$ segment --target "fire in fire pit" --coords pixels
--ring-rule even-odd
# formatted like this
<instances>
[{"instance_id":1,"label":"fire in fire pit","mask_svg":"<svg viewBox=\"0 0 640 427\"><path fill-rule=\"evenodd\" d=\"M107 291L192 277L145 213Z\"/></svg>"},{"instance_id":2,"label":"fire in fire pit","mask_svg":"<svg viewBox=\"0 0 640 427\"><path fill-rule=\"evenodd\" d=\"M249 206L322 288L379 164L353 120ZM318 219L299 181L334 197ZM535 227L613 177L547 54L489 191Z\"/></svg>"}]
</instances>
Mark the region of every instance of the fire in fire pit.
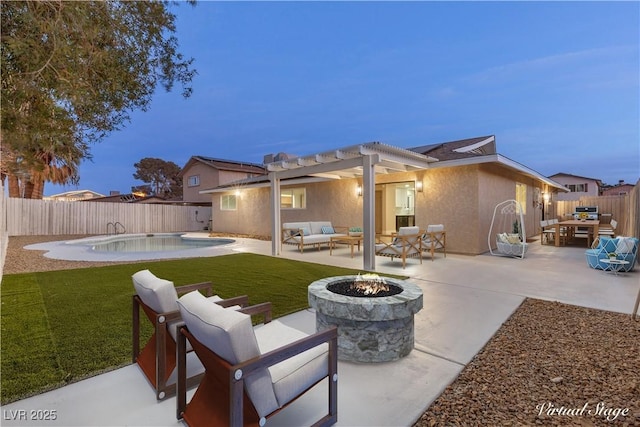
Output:
<instances>
[{"instance_id":1,"label":"fire in fire pit","mask_svg":"<svg viewBox=\"0 0 640 427\"><path fill-rule=\"evenodd\" d=\"M386 280L376 274L358 274L353 280L349 280L334 282L326 287L332 292L347 296L356 297L384 297L396 295L402 292L402 288L392 284L388 284Z\"/></svg>"}]
</instances>

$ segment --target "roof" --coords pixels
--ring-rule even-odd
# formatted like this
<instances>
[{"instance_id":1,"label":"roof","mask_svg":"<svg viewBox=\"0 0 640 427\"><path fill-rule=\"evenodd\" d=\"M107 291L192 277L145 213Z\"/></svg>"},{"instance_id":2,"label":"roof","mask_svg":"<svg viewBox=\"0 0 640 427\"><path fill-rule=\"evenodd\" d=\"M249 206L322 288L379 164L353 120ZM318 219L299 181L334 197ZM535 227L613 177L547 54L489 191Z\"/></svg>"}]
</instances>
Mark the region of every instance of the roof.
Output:
<instances>
[{"instance_id":1,"label":"roof","mask_svg":"<svg viewBox=\"0 0 640 427\"><path fill-rule=\"evenodd\" d=\"M599 179L581 176L565 173L560 172L553 175L550 175L549 178L563 176L588 180L594 181L598 183L599 187L603 185L602 181Z\"/></svg>"},{"instance_id":2,"label":"roof","mask_svg":"<svg viewBox=\"0 0 640 427\"><path fill-rule=\"evenodd\" d=\"M324 180L342 178L352 178L362 175L362 166L358 162L360 157L367 154L380 155L380 161L376 166L376 173L404 172L421 169L451 167L485 163L495 163L543 182L552 187L562 191L568 191L565 186L531 169L496 152L495 136L491 135L428 145L405 149L378 142L373 142L351 146L316 154L277 161L266 165L268 171L277 173L283 180L282 185L306 182L316 182ZM265 175L233 182L211 189L200 191L201 194L227 191L231 188L251 188L267 186L270 181Z\"/></svg>"},{"instance_id":3,"label":"roof","mask_svg":"<svg viewBox=\"0 0 640 427\"><path fill-rule=\"evenodd\" d=\"M265 174L266 172L263 165L249 162L230 160L210 157L202 156L192 156L182 169L179 176L183 176L186 171L187 170L196 163L201 163L213 168L220 170L243 172L257 174Z\"/></svg>"},{"instance_id":4,"label":"roof","mask_svg":"<svg viewBox=\"0 0 640 427\"><path fill-rule=\"evenodd\" d=\"M497 154L496 149L495 136L491 135L434 144L411 148L409 150L437 158L440 161L460 159L493 154Z\"/></svg>"}]
</instances>

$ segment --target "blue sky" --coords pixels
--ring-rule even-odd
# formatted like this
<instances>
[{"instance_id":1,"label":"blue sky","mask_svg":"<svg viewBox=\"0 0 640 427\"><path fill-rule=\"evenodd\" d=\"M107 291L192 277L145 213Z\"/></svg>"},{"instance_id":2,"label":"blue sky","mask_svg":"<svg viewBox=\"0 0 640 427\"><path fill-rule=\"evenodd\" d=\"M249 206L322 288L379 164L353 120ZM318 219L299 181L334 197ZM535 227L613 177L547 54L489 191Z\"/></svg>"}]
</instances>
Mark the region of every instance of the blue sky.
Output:
<instances>
[{"instance_id":1,"label":"blue sky","mask_svg":"<svg viewBox=\"0 0 640 427\"><path fill-rule=\"evenodd\" d=\"M158 157L183 166L193 154L261 163L265 154L282 152L304 155L360 143L378 141L405 148L485 135L496 135L498 152L545 175L563 172L599 179L612 185L622 179L635 184L640 176L640 2L418 2L200 2L193 8L184 3L175 8L180 51L195 58L194 96L183 100L178 87L170 94L159 90L148 112L133 112L131 123L92 147L93 161L80 165L81 182L77 187L45 185L46 195L73 189L90 189L107 195L112 189L125 193L140 182L133 178L134 164L144 157Z\"/></svg>"}]
</instances>

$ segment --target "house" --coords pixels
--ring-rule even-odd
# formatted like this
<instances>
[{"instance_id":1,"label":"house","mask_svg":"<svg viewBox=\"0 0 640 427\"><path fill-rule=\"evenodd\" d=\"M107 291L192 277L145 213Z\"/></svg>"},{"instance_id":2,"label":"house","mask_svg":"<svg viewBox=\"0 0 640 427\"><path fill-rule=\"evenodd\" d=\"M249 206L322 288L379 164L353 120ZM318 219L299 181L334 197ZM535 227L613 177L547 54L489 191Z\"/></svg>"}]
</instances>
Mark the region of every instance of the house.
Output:
<instances>
[{"instance_id":1,"label":"house","mask_svg":"<svg viewBox=\"0 0 640 427\"><path fill-rule=\"evenodd\" d=\"M525 229L529 237L539 233L539 222L542 216L543 194L568 191L563 185L497 153L494 135L404 149L377 142L355 145L315 154L271 162L265 165L270 174L202 190L201 194L211 196L213 221L212 231L272 236L272 251L275 256L281 252L280 237L281 224L286 222L327 220L338 226L361 226L364 231L364 269L372 269L376 258L371 254L374 233L394 231L400 226L414 224L424 229L430 224L444 224L447 231L447 251L465 254L479 254L489 251L488 236L495 205L505 200L515 199L521 202L525 216Z\"/></svg>"},{"instance_id":2,"label":"house","mask_svg":"<svg viewBox=\"0 0 640 427\"><path fill-rule=\"evenodd\" d=\"M73 201L88 200L97 198L104 197L104 195L91 190L74 190L61 193L43 197L43 200L66 201Z\"/></svg>"},{"instance_id":3,"label":"house","mask_svg":"<svg viewBox=\"0 0 640 427\"><path fill-rule=\"evenodd\" d=\"M568 193L558 194L557 199L559 201L570 201L578 200L582 197L589 196L598 196L601 192L602 183L599 179L585 177L564 173L558 173L550 176L549 178L565 186L569 191Z\"/></svg>"},{"instance_id":4,"label":"house","mask_svg":"<svg viewBox=\"0 0 640 427\"><path fill-rule=\"evenodd\" d=\"M617 185L609 186L604 186L602 190L601 195L606 196L619 195L630 194L632 189L634 188L634 185L630 184L624 182L624 180L620 180Z\"/></svg>"},{"instance_id":5,"label":"house","mask_svg":"<svg viewBox=\"0 0 640 427\"><path fill-rule=\"evenodd\" d=\"M264 166L259 164L201 156L192 156L182 169L179 175L183 181L183 201L188 202L195 202L210 201L210 196L206 194L201 194L201 190L212 188L249 178L257 176L263 176L266 172Z\"/></svg>"}]
</instances>

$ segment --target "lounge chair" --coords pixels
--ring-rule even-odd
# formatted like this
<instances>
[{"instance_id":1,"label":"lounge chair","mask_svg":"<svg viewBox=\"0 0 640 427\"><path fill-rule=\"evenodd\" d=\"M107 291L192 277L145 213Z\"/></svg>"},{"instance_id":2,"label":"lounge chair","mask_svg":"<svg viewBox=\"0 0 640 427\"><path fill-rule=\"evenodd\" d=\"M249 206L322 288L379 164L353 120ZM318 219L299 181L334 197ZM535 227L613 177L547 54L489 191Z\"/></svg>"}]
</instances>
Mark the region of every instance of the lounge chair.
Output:
<instances>
[{"instance_id":1,"label":"lounge chair","mask_svg":"<svg viewBox=\"0 0 640 427\"><path fill-rule=\"evenodd\" d=\"M432 262L434 259L436 249L437 250L442 250L446 259L446 233L445 228L443 224L437 224L435 225L428 225L426 231L422 236L422 240L421 244L423 252L429 252L431 257Z\"/></svg>"},{"instance_id":2,"label":"lounge chair","mask_svg":"<svg viewBox=\"0 0 640 427\"><path fill-rule=\"evenodd\" d=\"M263 426L267 419L324 379L328 378L327 414L313 425L333 425L337 419L337 331L335 327L309 336L276 320L253 328L249 314L223 308L209 301L199 293L193 292L180 297L178 303L185 326L181 327L178 342L178 378L177 417L190 426ZM187 339L205 367L205 374L192 399L187 403L184 382L186 375L186 349Z\"/></svg>"},{"instance_id":3,"label":"lounge chair","mask_svg":"<svg viewBox=\"0 0 640 427\"><path fill-rule=\"evenodd\" d=\"M151 384L159 401L175 395L175 381L169 381L176 365L176 346L177 328L181 322L180 314L177 306L178 295L197 290L205 291L210 300L222 306L245 306L248 301L247 295L224 300L220 297L212 294L212 282L206 282L183 286L176 288L172 282L157 277L148 270L142 270L131 276L136 293L133 297L133 312L132 361L138 365ZM154 327L153 334L142 350L140 350L140 307ZM190 380L190 385L196 385L198 380L197 376Z\"/></svg>"},{"instance_id":4,"label":"lounge chair","mask_svg":"<svg viewBox=\"0 0 640 427\"><path fill-rule=\"evenodd\" d=\"M402 259L402 267L406 268L406 258L417 257L422 265L422 236L418 227L414 226L410 227L400 227L398 232L390 235L377 235L378 242L375 246L375 255L390 257L391 259L398 258ZM385 241L384 239L390 239L390 242Z\"/></svg>"}]
</instances>

